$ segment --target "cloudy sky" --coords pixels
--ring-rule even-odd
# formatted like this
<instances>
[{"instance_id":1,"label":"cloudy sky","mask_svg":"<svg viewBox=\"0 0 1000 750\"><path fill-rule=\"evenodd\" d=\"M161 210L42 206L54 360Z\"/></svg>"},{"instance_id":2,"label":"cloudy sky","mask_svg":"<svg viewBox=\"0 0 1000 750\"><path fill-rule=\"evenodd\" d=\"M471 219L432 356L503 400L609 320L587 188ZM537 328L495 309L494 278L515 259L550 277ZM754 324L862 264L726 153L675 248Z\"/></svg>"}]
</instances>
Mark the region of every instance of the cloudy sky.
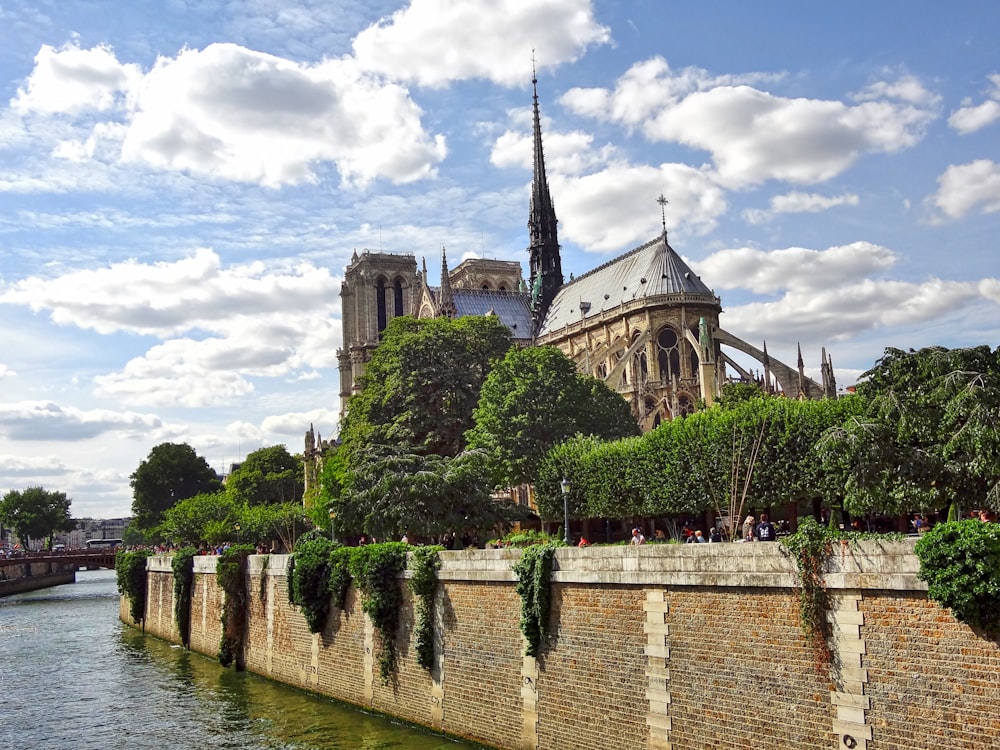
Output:
<instances>
[{"instance_id":1,"label":"cloudy sky","mask_svg":"<svg viewBox=\"0 0 1000 750\"><path fill-rule=\"evenodd\" d=\"M797 342L814 374L825 344L842 385L850 384L889 347L1000 345L1000 46L1000 5L992 1L848 0L837 3L640 0L218 0L37 0L0 5L0 492L38 485L70 495L74 516L112 517L130 514L129 476L158 442L188 442L219 472L254 449L280 443L299 453L310 421L325 438L337 433L340 280L352 251L366 248L426 256L434 285L442 246L453 262L473 255L526 261L532 54L537 68L547 158L566 272L579 274L655 236L662 222L656 196L666 194L671 244L724 300L723 326L794 365Z\"/></svg>"}]
</instances>

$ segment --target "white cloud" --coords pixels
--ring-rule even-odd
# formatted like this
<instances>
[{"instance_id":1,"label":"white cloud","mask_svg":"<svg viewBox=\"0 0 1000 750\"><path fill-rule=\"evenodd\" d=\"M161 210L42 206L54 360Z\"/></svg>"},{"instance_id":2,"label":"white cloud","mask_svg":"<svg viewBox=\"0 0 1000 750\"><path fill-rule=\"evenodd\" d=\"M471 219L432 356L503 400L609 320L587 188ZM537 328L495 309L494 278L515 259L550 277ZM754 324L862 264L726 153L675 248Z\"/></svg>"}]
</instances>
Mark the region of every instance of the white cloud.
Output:
<instances>
[{"instance_id":1,"label":"white cloud","mask_svg":"<svg viewBox=\"0 0 1000 750\"><path fill-rule=\"evenodd\" d=\"M589 91L567 93L562 102L581 114L640 127L647 138L657 141L672 141L711 153L719 183L739 189L773 179L805 184L821 182L846 171L863 153L890 152L915 145L922 137L927 126L937 115L938 99L911 77L871 85L859 97L861 103L851 106L838 101L781 97L755 88L736 78L712 78L702 71L690 68L675 75L663 59L657 58L638 63L617 82L614 92Z\"/></svg>"},{"instance_id":2,"label":"white cloud","mask_svg":"<svg viewBox=\"0 0 1000 750\"><path fill-rule=\"evenodd\" d=\"M560 225L560 237L580 245L586 250L598 252L624 249L652 238L660 231L661 215L654 198L662 193L671 200L667 210L668 229L697 234L709 231L727 208L723 192L710 178L700 171L682 164L664 164L658 167L623 163L614 163L599 171L582 176L551 175L549 180Z\"/></svg>"},{"instance_id":3,"label":"white cloud","mask_svg":"<svg viewBox=\"0 0 1000 750\"><path fill-rule=\"evenodd\" d=\"M984 213L995 213L1000 211L1000 165L990 160L983 159L966 164L949 166L938 179L938 191L927 199L928 203L939 211L942 216L935 217L935 223L944 219L960 219L977 208Z\"/></svg>"},{"instance_id":4,"label":"white cloud","mask_svg":"<svg viewBox=\"0 0 1000 750\"><path fill-rule=\"evenodd\" d=\"M74 407L65 407L52 402L26 401L11 403L0 403L0 433L14 440L75 441L94 437L111 432L122 432L132 434L146 434L163 426L161 420L155 415L97 409L82 410Z\"/></svg>"},{"instance_id":5,"label":"white cloud","mask_svg":"<svg viewBox=\"0 0 1000 750\"><path fill-rule=\"evenodd\" d=\"M357 35L353 44L355 56L364 69L426 86L442 86L452 81L483 78L505 86L527 83L533 51L537 49L539 69L577 60L589 46L609 43L610 30L596 22L591 0L463 0L412 0L407 6Z\"/></svg>"},{"instance_id":6,"label":"white cloud","mask_svg":"<svg viewBox=\"0 0 1000 750\"><path fill-rule=\"evenodd\" d=\"M92 128L87 136L61 139L52 146L54 155L71 161L140 162L161 169L180 171L223 180L257 183L270 187L316 181L315 163L334 162L345 185L362 186L381 178L400 184L434 176L447 151L444 136L427 134L421 124L422 113L404 87L366 75L351 58L330 59L309 66L233 44L211 44L203 50L183 49L175 58L161 57L145 76L134 65L119 63L108 47L83 50L70 44L58 51L43 47L26 89L21 91L14 103L23 114L81 114L79 126ZM111 108L118 103L119 119L92 124L88 117Z\"/></svg>"},{"instance_id":7,"label":"white cloud","mask_svg":"<svg viewBox=\"0 0 1000 750\"><path fill-rule=\"evenodd\" d=\"M59 49L43 44L35 58L35 66L24 87L19 88L16 97L10 101L12 106L18 113L74 113L89 110L105 111L122 105L141 80L141 73L137 65L119 63L112 48L106 45L100 45L88 50L80 49L76 44L68 44Z\"/></svg>"},{"instance_id":8,"label":"white cloud","mask_svg":"<svg viewBox=\"0 0 1000 750\"><path fill-rule=\"evenodd\" d=\"M767 251L743 247L718 251L705 259L691 263L694 270L715 288L729 289L744 288L759 294L772 294L782 290L790 290L803 294L856 283L894 266L899 256L886 248L866 242L856 242L848 245L832 247L822 251L797 247Z\"/></svg>"},{"instance_id":9,"label":"white cloud","mask_svg":"<svg viewBox=\"0 0 1000 750\"><path fill-rule=\"evenodd\" d=\"M0 363L0 380L2 380L16 376L16 372L12 370L6 365Z\"/></svg>"},{"instance_id":10,"label":"white cloud","mask_svg":"<svg viewBox=\"0 0 1000 750\"><path fill-rule=\"evenodd\" d=\"M789 193L772 197L770 203L770 210L746 209L743 213L745 219L752 223L759 223L767 221L780 214L795 213L815 213L842 206L856 206L860 203L857 194L847 194L831 197L818 194L794 191Z\"/></svg>"},{"instance_id":11,"label":"white cloud","mask_svg":"<svg viewBox=\"0 0 1000 750\"><path fill-rule=\"evenodd\" d=\"M963 102L963 106L951 114L947 124L961 134L968 134L979 130L1000 119L1000 74L993 74L988 77L991 85L986 94L991 98L976 106L969 100Z\"/></svg>"}]
</instances>

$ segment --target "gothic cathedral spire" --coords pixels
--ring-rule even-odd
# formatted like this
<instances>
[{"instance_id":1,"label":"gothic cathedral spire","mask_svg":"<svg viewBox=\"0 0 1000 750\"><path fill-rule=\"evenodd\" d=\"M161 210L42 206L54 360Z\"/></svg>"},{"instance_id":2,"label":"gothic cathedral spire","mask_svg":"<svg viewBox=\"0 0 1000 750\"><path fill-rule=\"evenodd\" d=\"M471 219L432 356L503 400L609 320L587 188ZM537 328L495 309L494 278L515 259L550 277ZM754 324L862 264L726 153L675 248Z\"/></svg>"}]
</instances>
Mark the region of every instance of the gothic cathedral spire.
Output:
<instances>
[{"instance_id":1,"label":"gothic cathedral spire","mask_svg":"<svg viewBox=\"0 0 1000 750\"><path fill-rule=\"evenodd\" d=\"M547 182L544 160L537 89L537 77L533 66L533 120L534 154L533 177L528 225L529 234L531 311L533 324L532 336L537 336L549 307L564 281L561 269L560 249L557 234L557 220Z\"/></svg>"}]
</instances>

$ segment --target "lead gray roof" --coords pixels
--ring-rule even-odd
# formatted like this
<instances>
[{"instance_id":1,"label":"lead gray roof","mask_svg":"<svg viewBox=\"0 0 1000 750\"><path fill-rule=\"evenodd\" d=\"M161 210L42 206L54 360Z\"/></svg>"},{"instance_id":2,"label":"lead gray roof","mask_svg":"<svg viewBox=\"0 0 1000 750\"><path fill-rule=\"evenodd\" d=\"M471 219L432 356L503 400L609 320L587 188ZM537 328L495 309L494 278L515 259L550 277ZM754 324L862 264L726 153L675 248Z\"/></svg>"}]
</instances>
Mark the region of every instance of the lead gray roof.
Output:
<instances>
[{"instance_id":1,"label":"lead gray roof","mask_svg":"<svg viewBox=\"0 0 1000 750\"><path fill-rule=\"evenodd\" d=\"M670 246L665 233L652 240L563 285L554 299L543 322L539 336L560 330L571 324L635 300L666 295L683 295L693 302L707 302L718 306L719 300Z\"/></svg>"}]
</instances>

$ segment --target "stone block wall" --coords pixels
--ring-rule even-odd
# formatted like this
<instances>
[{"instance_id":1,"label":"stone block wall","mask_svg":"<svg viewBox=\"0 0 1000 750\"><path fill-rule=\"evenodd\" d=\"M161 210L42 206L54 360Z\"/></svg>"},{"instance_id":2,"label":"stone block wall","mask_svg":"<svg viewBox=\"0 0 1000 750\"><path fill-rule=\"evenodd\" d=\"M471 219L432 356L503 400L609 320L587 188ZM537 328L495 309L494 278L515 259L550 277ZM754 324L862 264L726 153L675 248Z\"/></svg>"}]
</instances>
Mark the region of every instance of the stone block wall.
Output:
<instances>
[{"instance_id":1,"label":"stone block wall","mask_svg":"<svg viewBox=\"0 0 1000 750\"><path fill-rule=\"evenodd\" d=\"M343 610L333 610L323 633L311 634L300 611L288 603L287 556L252 557L247 582L250 606L245 655L249 671L496 748L706 748L896 750L931 747L983 750L1000 746L1000 646L972 631L927 598L910 542L867 542L837 550L825 569L831 599L829 640L819 644L800 624L795 566L777 544L659 545L558 550L552 577L552 611L540 656L525 657L513 566L520 553L514 550L444 552L435 611L436 666L428 672L416 663L413 599L401 578L405 602L396 642L397 670L388 684L381 683L377 661L378 639L353 587ZM222 595L215 583L213 557L197 558L191 632L192 649L215 657L221 636ZM147 631L176 642L168 558L150 558Z\"/></svg>"}]
</instances>

